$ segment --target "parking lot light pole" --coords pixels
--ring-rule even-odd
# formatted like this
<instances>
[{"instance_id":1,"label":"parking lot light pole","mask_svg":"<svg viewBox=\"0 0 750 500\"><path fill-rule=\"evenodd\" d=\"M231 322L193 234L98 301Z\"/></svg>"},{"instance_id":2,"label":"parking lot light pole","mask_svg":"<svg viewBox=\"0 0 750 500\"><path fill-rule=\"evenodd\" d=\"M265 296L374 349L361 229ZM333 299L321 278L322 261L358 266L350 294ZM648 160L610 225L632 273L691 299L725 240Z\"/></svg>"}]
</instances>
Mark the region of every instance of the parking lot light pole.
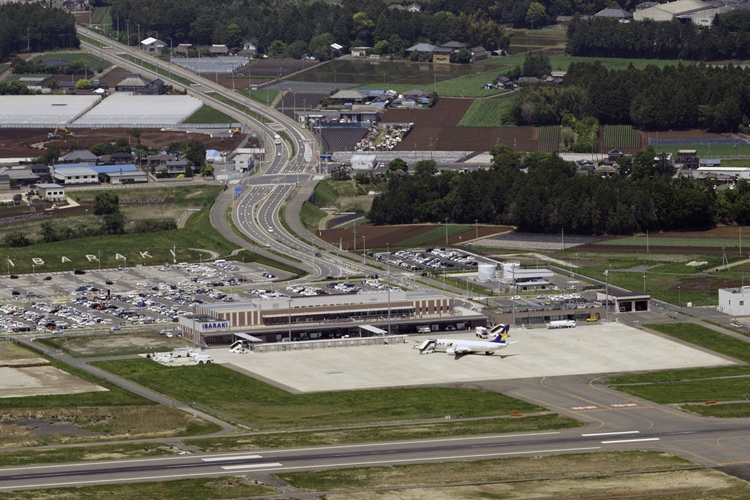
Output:
<instances>
[{"instance_id":1,"label":"parking lot light pole","mask_svg":"<svg viewBox=\"0 0 750 500\"><path fill-rule=\"evenodd\" d=\"M291 326L291 296L288 296L288 331L289 337L288 337L290 342L292 341Z\"/></svg>"},{"instance_id":2,"label":"parking lot light pole","mask_svg":"<svg viewBox=\"0 0 750 500\"><path fill-rule=\"evenodd\" d=\"M99 249L98 254L98 258L99 270L101 270L101 252Z\"/></svg>"},{"instance_id":3,"label":"parking lot light pole","mask_svg":"<svg viewBox=\"0 0 750 500\"><path fill-rule=\"evenodd\" d=\"M366 239L365 235L362 235L363 241L363 266L367 265L366 264L365 260L366 258Z\"/></svg>"},{"instance_id":4,"label":"parking lot light pole","mask_svg":"<svg viewBox=\"0 0 750 500\"><path fill-rule=\"evenodd\" d=\"M387 277L388 281L387 288L388 310L388 334L391 335L391 315L390 292L390 260L389 243L387 243L387 253L386 257L387 267Z\"/></svg>"},{"instance_id":5,"label":"parking lot light pole","mask_svg":"<svg viewBox=\"0 0 750 500\"><path fill-rule=\"evenodd\" d=\"M475 219L475 226L476 232L475 239L478 239L478 219Z\"/></svg>"},{"instance_id":6,"label":"parking lot light pole","mask_svg":"<svg viewBox=\"0 0 750 500\"><path fill-rule=\"evenodd\" d=\"M609 283L609 270L605 270L604 274L605 274L606 279L605 296L605 314L606 322L609 323L608 315L609 311L609 303L608 305L609 299L608 289Z\"/></svg>"},{"instance_id":7,"label":"parking lot light pole","mask_svg":"<svg viewBox=\"0 0 750 500\"><path fill-rule=\"evenodd\" d=\"M446 247L448 244L448 223L449 219L447 216L445 219L446 227L445 225L446 233Z\"/></svg>"},{"instance_id":8,"label":"parking lot light pole","mask_svg":"<svg viewBox=\"0 0 750 500\"><path fill-rule=\"evenodd\" d=\"M681 300L680 287L678 284L678 307L681 307Z\"/></svg>"}]
</instances>

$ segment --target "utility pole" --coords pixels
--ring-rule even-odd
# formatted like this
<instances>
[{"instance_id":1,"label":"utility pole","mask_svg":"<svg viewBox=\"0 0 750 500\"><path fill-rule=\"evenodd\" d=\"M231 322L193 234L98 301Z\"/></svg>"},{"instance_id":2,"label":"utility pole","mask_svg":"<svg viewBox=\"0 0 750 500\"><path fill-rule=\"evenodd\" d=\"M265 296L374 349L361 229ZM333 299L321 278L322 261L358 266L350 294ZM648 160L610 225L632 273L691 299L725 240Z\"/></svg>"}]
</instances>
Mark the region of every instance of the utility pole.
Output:
<instances>
[{"instance_id":1,"label":"utility pole","mask_svg":"<svg viewBox=\"0 0 750 500\"><path fill-rule=\"evenodd\" d=\"M447 216L445 219L446 226L445 224L446 236L446 247L448 244L448 223L449 219Z\"/></svg>"}]
</instances>

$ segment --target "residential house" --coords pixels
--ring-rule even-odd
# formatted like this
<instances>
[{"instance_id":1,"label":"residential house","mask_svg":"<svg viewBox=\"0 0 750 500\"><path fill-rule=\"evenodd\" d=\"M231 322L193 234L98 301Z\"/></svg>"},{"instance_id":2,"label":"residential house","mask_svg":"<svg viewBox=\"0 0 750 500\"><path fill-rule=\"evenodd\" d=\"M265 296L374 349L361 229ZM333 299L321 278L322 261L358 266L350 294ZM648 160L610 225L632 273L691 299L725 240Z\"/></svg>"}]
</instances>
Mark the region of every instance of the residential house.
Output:
<instances>
[{"instance_id":1,"label":"residential house","mask_svg":"<svg viewBox=\"0 0 750 500\"><path fill-rule=\"evenodd\" d=\"M88 166L82 166L79 164L74 164L70 165L56 165L53 169L52 178L58 183L66 185L83 184L99 184L98 173Z\"/></svg>"},{"instance_id":2,"label":"residential house","mask_svg":"<svg viewBox=\"0 0 750 500\"><path fill-rule=\"evenodd\" d=\"M189 51L192 47L192 44L188 43L182 43L175 47L173 52L178 55L187 56L189 52Z\"/></svg>"},{"instance_id":3,"label":"residential house","mask_svg":"<svg viewBox=\"0 0 750 500\"><path fill-rule=\"evenodd\" d=\"M455 52L451 49L446 47L435 47L432 52L432 58L433 63L440 64L449 64L451 61L451 55Z\"/></svg>"},{"instance_id":4,"label":"residential house","mask_svg":"<svg viewBox=\"0 0 750 500\"><path fill-rule=\"evenodd\" d=\"M133 157L132 153L122 152L117 152L110 155L105 155L100 158L100 164L104 165L108 165L129 164L133 162Z\"/></svg>"},{"instance_id":5,"label":"residential house","mask_svg":"<svg viewBox=\"0 0 750 500\"><path fill-rule=\"evenodd\" d=\"M63 164L76 164L78 167L80 164L89 165L95 165L98 163L99 157L88 150L75 150L59 158L59 162Z\"/></svg>"},{"instance_id":6,"label":"residential house","mask_svg":"<svg viewBox=\"0 0 750 500\"><path fill-rule=\"evenodd\" d=\"M0 175L4 175L9 178L12 186L28 186L40 182L40 177L32 172L29 167L5 167L0 169Z\"/></svg>"},{"instance_id":7,"label":"residential house","mask_svg":"<svg viewBox=\"0 0 750 500\"><path fill-rule=\"evenodd\" d=\"M563 27L567 28L567 27L570 23L572 20L572 16L562 16L562 15L556 17L555 22L556 26Z\"/></svg>"},{"instance_id":8,"label":"residential house","mask_svg":"<svg viewBox=\"0 0 750 500\"><path fill-rule=\"evenodd\" d=\"M0 192L6 192L11 191L11 181L9 176L4 174L0 174Z\"/></svg>"},{"instance_id":9,"label":"residential house","mask_svg":"<svg viewBox=\"0 0 750 500\"><path fill-rule=\"evenodd\" d=\"M512 89L516 86L512 80L507 77L503 75L501 75L497 78L496 83L496 85L503 88L508 89Z\"/></svg>"},{"instance_id":10,"label":"residential house","mask_svg":"<svg viewBox=\"0 0 750 500\"><path fill-rule=\"evenodd\" d=\"M470 49L471 54L472 58L472 63L477 61L482 60L489 58L491 53L481 46L477 46Z\"/></svg>"},{"instance_id":11,"label":"residential house","mask_svg":"<svg viewBox=\"0 0 750 500\"><path fill-rule=\"evenodd\" d=\"M257 57L258 53L258 48L259 42L256 38L252 38L244 41L242 50L238 51L237 55L244 57L253 58Z\"/></svg>"},{"instance_id":12,"label":"residential house","mask_svg":"<svg viewBox=\"0 0 750 500\"><path fill-rule=\"evenodd\" d=\"M628 11L622 9L614 8L606 8L594 14L594 18L613 18L617 19L621 22L627 22L634 17L632 13Z\"/></svg>"},{"instance_id":13,"label":"residential house","mask_svg":"<svg viewBox=\"0 0 750 500\"><path fill-rule=\"evenodd\" d=\"M406 49L405 48L405 52L410 54L415 51L421 53L432 53L435 49L437 47L431 44L421 42L423 43L418 43Z\"/></svg>"},{"instance_id":14,"label":"residential house","mask_svg":"<svg viewBox=\"0 0 750 500\"><path fill-rule=\"evenodd\" d=\"M50 173L50 168L48 165L37 163L38 164L33 164L29 166L30 171L35 174L41 178L46 178Z\"/></svg>"},{"instance_id":15,"label":"residential house","mask_svg":"<svg viewBox=\"0 0 750 500\"><path fill-rule=\"evenodd\" d=\"M63 71L69 62L61 59L49 59L39 63L39 66L44 67L54 67L58 73Z\"/></svg>"},{"instance_id":16,"label":"residential house","mask_svg":"<svg viewBox=\"0 0 750 500\"><path fill-rule=\"evenodd\" d=\"M209 53L212 55L218 56L223 55L227 55L229 54L229 50L227 46L223 44L213 44L209 49Z\"/></svg>"},{"instance_id":17,"label":"residential house","mask_svg":"<svg viewBox=\"0 0 750 500\"><path fill-rule=\"evenodd\" d=\"M416 13L421 12L421 7L418 3L413 3L406 6L406 10L412 13Z\"/></svg>"},{"instance_id":18,"label":"residential house","mask_svg":"<svg viewBox=\"0 0 750 500\"><path fill-rule=\"evenodd\" d=\"M148 37L140 42L141 50L151 53L158 53L168 45L164 42L152 37Z\"/></svg>"},{"instance_id":19,"label":"residential house","mask_svg":"<svg viewBox=\"0 0 750 500\"><path fill-rule=\"evenodd\" d=\"M611 177L617 173L617 167L610 165L599 165L593 169L592 173L596 175L600 175L603 177Z\"/></svg>"},{"instance_id":20,"label":"residential house","mask_svg":"<svg viewBox=\"0 0 750 500\"><path fill-rule=\"evenodd\" d=\"M139 92L143 90L147 85L145 81L139 75L136 77L130 77L122 79L115 87L116 92ZM124 78L125 74L122 75Z\"/></svg>"},{"instance_id":21,"label":"residential house","mask_svg":"<svg viewBox=\"0 0 750 500\"><path fill-rule=\"evenodd\" d=\"M699 166L700 160L697 154L697 150L678 150L675 160L675 165L677 168L690 169L697 169Z\"/></svg>"},{"instance_id":22,"label":"residential house","mask_svg":"<svg viewBox=\"0 0 750 500\"><path fill-rule=\"evenodd\" d=\"M145 95L162 95L166 94L166 88L164 82L158 78L145 85L145 87L138 92Z\"/></svg>"}]
</instances>

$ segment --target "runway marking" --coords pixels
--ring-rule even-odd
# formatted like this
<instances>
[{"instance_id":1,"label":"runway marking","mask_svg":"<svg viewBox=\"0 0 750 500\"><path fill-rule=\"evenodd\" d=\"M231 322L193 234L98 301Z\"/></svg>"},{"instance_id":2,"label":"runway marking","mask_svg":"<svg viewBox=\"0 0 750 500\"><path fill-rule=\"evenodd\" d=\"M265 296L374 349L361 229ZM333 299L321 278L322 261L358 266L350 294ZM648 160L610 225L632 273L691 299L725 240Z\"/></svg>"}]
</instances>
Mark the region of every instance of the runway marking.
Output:
<instances>
[{"instance_id":1,"label":"runway marking","mask_svg":"<svg viewBox=\"0 0 750 500\"><path fill-rule=\"evenodd\" d=\"M275 463L251 464L231 466L222 466L221 468L225 470L230 470L249 469L267 467L281 467L283 464L277 462Z\"/></svg>"},{"instance_id":2,"label":"runway marking","mask_svg":"<svg viewBox=\"0 0 750 500\"><path fill-rule=\"evenodd\" d=\"M246 455L226 456L210 458L202 458L201 461L206 462L213 462L233 460L248 459L253 459L262 458L262 455Z\"/></svg>"},{"instance_id":3,"label":"runway marking","mask_svg":"<svg viewBox=\"0 0 750 500\"><path fill-rule=\"evenodd\" d=\"M605 444L629 443L640 442L654 441L658 441L661 439L657 438L640 438L642 439L621 440L617 440L603 441L600 443Z\"/></svg>"},{"instance_id":4,"label":"runway marking","mask_svg":"<svg viewBox=\"0 0 750 500\"><path fill-rule=\"evenodd\" d=\"M615 403L610 405L612 407L620 408L621 407L635 407L639 406L635 403Z\"/></svg>"},{"instance_id":5,"label":"runway marking","mask_svg":"<svg viewBox=\"0 0 750 500\"><path fill-rule=\"evenodd\" d=\"M571 407L571 410L591 410L596 409L599 407L592 405L588 406L577 406Z\"/></svg>"},{"instance_id":6,"label":"runway marking","mask_svg":"<svg viewBox=\"0 0 750 500\"><path fill-rule=\"evenodd\" d=\"M612 435L617 435L636 434L640 432L638 431L622 431L620 432L611 432L599 433L581 434L582 437L605 436Z\"/></svg>"}]
</instances>

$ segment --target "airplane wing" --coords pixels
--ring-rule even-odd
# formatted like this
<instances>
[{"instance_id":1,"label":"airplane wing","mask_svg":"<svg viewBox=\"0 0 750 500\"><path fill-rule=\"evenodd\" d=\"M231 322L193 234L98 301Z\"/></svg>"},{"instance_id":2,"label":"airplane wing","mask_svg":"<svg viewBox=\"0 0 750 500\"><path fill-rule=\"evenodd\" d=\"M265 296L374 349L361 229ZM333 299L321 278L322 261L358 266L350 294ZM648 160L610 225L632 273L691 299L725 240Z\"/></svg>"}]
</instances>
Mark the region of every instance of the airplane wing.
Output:
<instances>
[{"instance_id":1,"label":"airplane wing","mask_svg":"<svg viewBox=\"0 0 750 500\"><path fill-rule=\"evenodd\" d=\"M461 346L460 344L455 346L454 351L457 354L466 354L474 352L474 351L470 346L462 345Z\"/></svg>"}]
</instances>

